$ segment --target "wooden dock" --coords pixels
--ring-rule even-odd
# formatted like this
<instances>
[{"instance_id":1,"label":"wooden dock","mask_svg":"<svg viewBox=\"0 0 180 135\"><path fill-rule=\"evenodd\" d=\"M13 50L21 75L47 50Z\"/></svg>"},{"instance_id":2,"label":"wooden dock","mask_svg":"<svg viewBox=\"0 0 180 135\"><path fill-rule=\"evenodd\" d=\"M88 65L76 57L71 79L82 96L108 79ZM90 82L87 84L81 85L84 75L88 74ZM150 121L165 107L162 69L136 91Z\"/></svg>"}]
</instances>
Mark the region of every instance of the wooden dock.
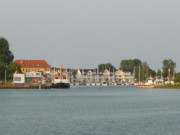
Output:
<instances>
[{"instance_id":1,"label":"wooden dock","mask_svg":"<svg viewBox=\"0 0 180 135\"><path fill-rule=\"evenodd\" d=\"M137 85L136 88L158 88L158 86L156 85Z\"/></svg>"},{"instance_id":2,"label":"wooden dock","mask_svg":"<svg viewBox=\"0 0 180 135\"><path fill-rule=\"evenodd\" d=\"M0 85L0 89L50 89L51 87L47 85Z\"/></svg>"}]
</instances>

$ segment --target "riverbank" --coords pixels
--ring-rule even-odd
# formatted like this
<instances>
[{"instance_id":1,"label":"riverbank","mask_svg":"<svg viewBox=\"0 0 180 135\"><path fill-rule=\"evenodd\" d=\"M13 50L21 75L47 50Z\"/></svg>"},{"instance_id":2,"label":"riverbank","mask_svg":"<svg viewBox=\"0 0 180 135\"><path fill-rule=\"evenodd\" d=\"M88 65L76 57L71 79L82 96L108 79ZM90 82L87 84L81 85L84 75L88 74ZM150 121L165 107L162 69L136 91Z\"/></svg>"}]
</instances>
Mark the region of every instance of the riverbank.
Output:
<instances>
[{"instance_id":1,"label":"riverbank","mask_svg":"<svg viewBox=\"0 0 180 135\"><path fill-rule=\"evenodd\" d=\"M174 85L137 85L136 88L157 88L170 89L180 89L180 84L176 84Z\"/></svg>"},{"instance_id":2,"label":"riverbank","mask_svg":"<svg viewBox=\"0 0 180 135\"><path fill-rule=\"evenodd\" d=\"M169 89L180 89L180 84L175 84L173 85L168 85L158 86L158 88Z\"/></svg>"}]
</instances>

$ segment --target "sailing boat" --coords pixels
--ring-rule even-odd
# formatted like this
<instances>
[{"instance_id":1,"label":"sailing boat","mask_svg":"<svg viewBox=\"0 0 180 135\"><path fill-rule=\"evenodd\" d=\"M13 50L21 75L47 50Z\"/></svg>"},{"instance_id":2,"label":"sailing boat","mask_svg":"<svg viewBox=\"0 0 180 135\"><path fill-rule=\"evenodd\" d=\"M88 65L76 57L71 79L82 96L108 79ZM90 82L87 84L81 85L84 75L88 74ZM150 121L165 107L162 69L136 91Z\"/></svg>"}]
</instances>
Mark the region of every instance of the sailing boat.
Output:
<instances>
[{"instance_id":1,"label":"sailing boat","mask_svg":"<svg viewBox=\"0 0 180 135\"><path fill-rule=\"evenodd\" d=\"M99 67L98 65L97 72L97 81L96 86L100 86L101 85L99 81Z\"/></svg>"}]
</instances>

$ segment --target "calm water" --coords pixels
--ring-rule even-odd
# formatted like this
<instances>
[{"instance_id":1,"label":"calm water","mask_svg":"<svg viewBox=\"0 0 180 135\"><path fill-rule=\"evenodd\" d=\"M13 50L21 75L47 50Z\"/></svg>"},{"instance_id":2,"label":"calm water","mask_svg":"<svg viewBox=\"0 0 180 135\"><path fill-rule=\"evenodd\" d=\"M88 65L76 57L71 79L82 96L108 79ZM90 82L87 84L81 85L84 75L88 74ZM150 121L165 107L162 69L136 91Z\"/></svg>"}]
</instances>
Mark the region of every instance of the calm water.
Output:
<instances>
[{"instance_id":1,"label":"calm water","mask_svg":"<svg viewBox=\"0 0 180 135\"><path fill-rule=\"evenodd\" d=\"M118 86L116 87L71 87L71 89L65 90L0 90L0 135L180 135L180 90L144 89L137 89L131 86Z\"/></svg>"}]
</instances>

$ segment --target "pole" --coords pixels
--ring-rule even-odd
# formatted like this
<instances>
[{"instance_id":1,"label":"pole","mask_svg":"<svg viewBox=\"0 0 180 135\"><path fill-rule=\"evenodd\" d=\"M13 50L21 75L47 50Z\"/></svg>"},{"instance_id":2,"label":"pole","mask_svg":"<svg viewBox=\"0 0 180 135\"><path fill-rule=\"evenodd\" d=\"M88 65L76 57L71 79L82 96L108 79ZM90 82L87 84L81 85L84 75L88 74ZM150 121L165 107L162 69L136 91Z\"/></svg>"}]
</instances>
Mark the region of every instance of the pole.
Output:
<instances>
[{"instance_id":1,"label":"pole","mask_svg":"<svg viewBox=\"0 0 180 135\"><path fill-rule=\"evenodd\" d=\"M139 67L139 86L140 84L140 65Z\"/></svg>"},{"instance_id":2,"label":"pole","mask_svg":"<svg viewBox=\"0 0 180 135\"><path fill-rule=\"evenodd\" d=\"M5 86L6 84L6 69L5 71Z\"/></svg>"}]
</instances>

